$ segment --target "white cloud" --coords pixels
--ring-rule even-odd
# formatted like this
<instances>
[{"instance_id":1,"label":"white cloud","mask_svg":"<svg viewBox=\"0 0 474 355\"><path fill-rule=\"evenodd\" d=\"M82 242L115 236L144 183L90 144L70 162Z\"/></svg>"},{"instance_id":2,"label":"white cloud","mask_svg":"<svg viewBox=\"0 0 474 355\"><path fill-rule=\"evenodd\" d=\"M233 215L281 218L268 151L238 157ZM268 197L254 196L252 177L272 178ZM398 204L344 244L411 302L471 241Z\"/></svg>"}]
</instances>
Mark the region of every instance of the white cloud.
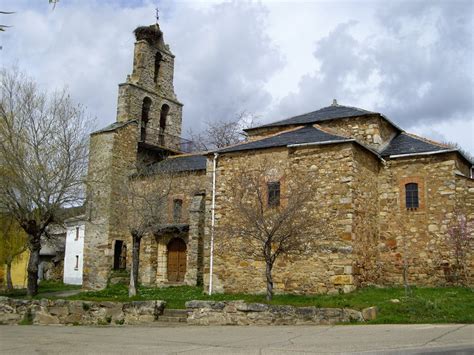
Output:
<instances>
[{"instance_id":1,"label":"white cloud","mask_svg":"<svg viewBox=\"0 0 474 355\"><path fill-rule=\"evenodd\" d=\"M408 130L457 141L465 148L474 153L473 131L473 49L472 36L474 4L469 1L393 1L381 4L377 1L291 1L179 1L160 1L160 23L167 41L176 55L175 86L178 97L184 104L185 127L199 126L203 121L230 117L244 109L263 115L267 121L320 108L336 97L340 103L382 112ZM1 65L17 63L21 69L31 75L45 88L52 89L67 85L75 99L88 107L90 113L98 117L98 128L115 120L118 83L122 82L131 71L134 39L132 33L134 27L154 22L156 1L116 1L82 0L60 1L53 12L47 1L5 0L1 7L18 13L1 19L15 26L1 34Z\"/></svg>"}]
</instances>

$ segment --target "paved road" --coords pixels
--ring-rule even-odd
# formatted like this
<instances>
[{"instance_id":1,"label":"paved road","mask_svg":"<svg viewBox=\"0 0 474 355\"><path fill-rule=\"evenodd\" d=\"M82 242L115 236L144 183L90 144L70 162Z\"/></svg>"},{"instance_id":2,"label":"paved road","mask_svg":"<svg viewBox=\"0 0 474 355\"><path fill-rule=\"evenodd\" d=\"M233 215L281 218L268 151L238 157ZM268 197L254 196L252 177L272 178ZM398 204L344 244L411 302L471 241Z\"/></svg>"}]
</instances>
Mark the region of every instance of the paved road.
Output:
<instances>
[{"instance_id":1,"label":"paved road","mask_svg":"<svg viewBox=\"0 0 474 355\"><path fill-rule=\"evenodd\" d=\"M190 354L256 354L341 353L398 354L429 353L474 354L474 325L379 325L349 326L247 326L208 326L164 326L142 327L133 326L113 327L59 326L0 326L0 353L5 354L173 354L179 353Z\"/></svg>"}]
</instances>

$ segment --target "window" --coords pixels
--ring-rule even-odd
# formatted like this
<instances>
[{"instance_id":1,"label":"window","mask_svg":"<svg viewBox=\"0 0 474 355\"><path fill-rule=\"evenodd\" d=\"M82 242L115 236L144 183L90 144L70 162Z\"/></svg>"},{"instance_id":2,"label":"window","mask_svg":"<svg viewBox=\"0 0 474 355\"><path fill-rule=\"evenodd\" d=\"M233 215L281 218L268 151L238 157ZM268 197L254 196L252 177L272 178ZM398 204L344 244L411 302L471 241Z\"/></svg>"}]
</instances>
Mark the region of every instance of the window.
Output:
<instances>
[{"instance_id":1,"label":"window","mask_svg":"<svg viewBox=\"0 0 474 355\"><path fill-rule=\"evenodd\" d=\"M79 266L79 255L76 255L76 261L74 269L77 270L78 270Z\"/></svg>"},{"instance_id":2,"label":"window","mask_svg":"<svg viewBox=\"0 0 474 355\"><path fill-rule=\"evenodd\" d=\"M166 127L166 122L170 107L166 104L164 104L161 109L160 118L160 128L164 131Z\"/></svg>"},{"instance_id":3,"label":"window","mask_svg":"<svg viewBox=\"0 0 474 355\"><path fill-rule=\"evenodd\" d=\"M75 234L75 240L76 242L79 238L79 234L80 228L78 227L76 227Z\"/></svg>"},{"instance_id":4,"label":"window","mask_svg":"<svg viewBox=\"0 0 474 355\"><path fill-rule=\"evenodd\" d=\"M157 52L155 56L154 71L154 82L156 83L158 79L159 75L160 63L162 59L162 56L160 52Z\"/></svg>"},{"instance_id":5,"label":"window","mask_svg":"<svg viewBox=\"0 0 474 355\"><path fill-rule=\"evenodd\" d=\"M142 106L141 119L141 130L140 135L141 141L145 141L146 137L146 128L148 123L149 117L149 113L152 102L150 98L146 96L143 100Z\"/></svg>"},{"instance_id":6,"label":"window","mask_svg":"<svg viewBox=\"0 0 474 355\"><path fill-rule=\"evenodd\" d=\"M125 243L121 240L117 240L115 241L114 252L114 260L113 269L116 270L124 270L126 267L126 261L127 249Z\"/></svg>"},{"instance_id":7,"label":"window","mask_svg":"<svg viewBox=\"0 0 474 355\"><path fill-rule=\"evenodd\" d=\"M183 201L180 199L176 199L174 200L173 201L173 221L176 223L180 222L182 217L182 209Z\"/></svg>"},{"instance_id":8,"label":"window","mask_svg":"<svg viewBox=\"0 0 474 355\"><path fill-rule=\"evenodd\" d=\"M280 205L280 182L269 182L268 184L267 182L268 198L268 206L271 207L276 207Z\"/></svg>"},{"instance_id":9,"label":"window","mask_svg":"<svg viewBox=\"0 0 474 355\"><path fill-rule=\"evenodd\" d=\"M406 199L406 208L409 209L415 209L419 207L418 185L417 183L416 183L409 183L405 185L405 192L406 196L405 201Z\"/></svg>"}]
</instances>

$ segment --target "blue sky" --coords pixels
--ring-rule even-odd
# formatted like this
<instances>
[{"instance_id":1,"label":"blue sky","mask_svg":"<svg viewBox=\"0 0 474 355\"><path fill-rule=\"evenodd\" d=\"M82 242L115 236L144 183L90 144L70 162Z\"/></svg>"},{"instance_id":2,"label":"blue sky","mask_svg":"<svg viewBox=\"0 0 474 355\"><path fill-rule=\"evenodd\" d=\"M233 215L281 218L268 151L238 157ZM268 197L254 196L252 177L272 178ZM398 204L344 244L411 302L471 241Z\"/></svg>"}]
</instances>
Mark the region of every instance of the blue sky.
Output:
<instances>
[{"instance_id":1,"label":"blue sky","mask_svg":"<svg viewBox=\"0 0 474 355\"><path fill-rule=\"evenodd\" d=\"M184 129L200 130L204 122L231 118L245 110L260 117L261 122L267 122L310 111L329 105L334 97L341 104L360 107L383 113L406 130L437 140L458 142L465 149L474 154L474 68L473 31L474 2L461 0L443 1L430 0L424 1L259 1L116 1L60 0L53 12L47 0L3 0L1 10L16 11L14 15L2 16L1 23L14 26L0 35L1 64L7 66L15 65L38 81L43 88L50 90L67 86L75 100L85 105L91 115L97 117L95 126L100 127L115 121L117 86L131 70L133 49L133 29L139 25L154 23L154 7L160 7L160 24L167 42L176 56L175 86L178 97L184 104Z\"/></svg>"}]
</instances>

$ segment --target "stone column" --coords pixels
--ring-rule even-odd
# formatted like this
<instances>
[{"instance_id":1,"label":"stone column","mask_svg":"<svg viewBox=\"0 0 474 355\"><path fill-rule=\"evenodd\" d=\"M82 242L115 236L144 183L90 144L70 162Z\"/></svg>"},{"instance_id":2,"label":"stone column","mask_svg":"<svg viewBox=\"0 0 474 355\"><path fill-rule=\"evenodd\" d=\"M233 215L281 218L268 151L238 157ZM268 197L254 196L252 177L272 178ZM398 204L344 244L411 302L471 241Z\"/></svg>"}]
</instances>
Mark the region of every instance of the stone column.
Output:
<instances>
[{"instance_id":1,"label":"stone column","mask_svg":"<svg viewBox=\"0 0 474 355\"><path fill-rule=\"evenodd\" d=\"M204 212L205 199L204 194L194 195L191 204L189 214L189 227L187 251L187 266L185 278L184 280L186 284L195 286L198 282L202 284L202 248L203 244Z\"/></svg>"}]
</instances>

